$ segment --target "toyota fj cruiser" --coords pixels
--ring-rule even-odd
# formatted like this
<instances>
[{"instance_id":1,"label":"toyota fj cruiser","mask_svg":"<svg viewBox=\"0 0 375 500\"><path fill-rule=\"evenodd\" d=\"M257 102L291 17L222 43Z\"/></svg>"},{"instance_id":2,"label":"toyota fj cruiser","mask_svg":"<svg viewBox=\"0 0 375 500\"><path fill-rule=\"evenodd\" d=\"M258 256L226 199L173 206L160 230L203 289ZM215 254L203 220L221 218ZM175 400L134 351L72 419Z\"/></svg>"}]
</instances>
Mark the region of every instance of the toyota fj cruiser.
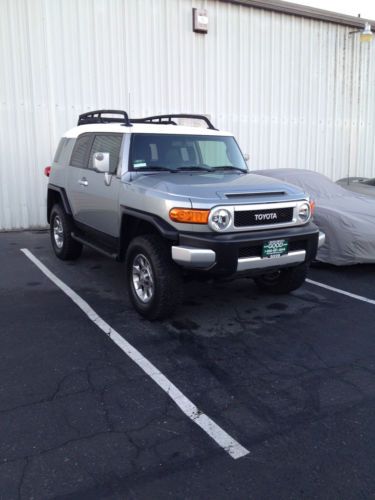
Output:
<instances>
[{"instance_id":1,"label":"toyota fj cruiser","mask_svg":"<svg viewBox=\"0 0 375 500\"><path fill-rule=\"evenodd\" d=\"M210 277L252 276L259 288L274 293L287 293L303 285L309 263L313 260L324 236L312 222L313 202L300 188L249 172L245 160L233 135L216 129L207 117L200 115L161 115L131 120L125 111L99 110L79 115L78 126L66 132L60 141L51 167L45 168L49 179L47 205L47 215L54 252L61 260L78 259L84 244L126 264L127 283L131 300L137 312L150 319L162 318L173 312L181 298L184 275L197 275ZM181 125L181 120L202 120L206 127Z\"/></svg>"}]
</instances>

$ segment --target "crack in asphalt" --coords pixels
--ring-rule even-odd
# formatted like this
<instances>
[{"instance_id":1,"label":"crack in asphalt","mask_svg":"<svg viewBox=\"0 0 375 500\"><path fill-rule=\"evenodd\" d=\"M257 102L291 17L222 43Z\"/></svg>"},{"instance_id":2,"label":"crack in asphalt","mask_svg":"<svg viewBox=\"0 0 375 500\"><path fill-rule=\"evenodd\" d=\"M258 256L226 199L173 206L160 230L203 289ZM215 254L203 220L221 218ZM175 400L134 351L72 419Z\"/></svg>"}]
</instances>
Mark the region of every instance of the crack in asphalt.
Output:
<instances>
[{"instance_id":1,"label":"crack in asphalt","mask_svg":"<svg viewBox=\"0 0 375 500\"><path fill-rule=\"evenodd\" d=\"M359 351L360 356L335 356L336 351L326 352L325 348L332 345L322 335L323 345L315 343L314 330L324 315L344 314L344 308L330 297L301 290L286 299L261 296L255 301L253 289L249 292L242 286L218 290L218 299L213 298L214 289L200 294L195 301L186 301L178 320L149 325L138 319L116 295L116 290L103 294L100 290L103 281L98 277L94 289L85 287L94 304L96 298L113 299L105 313L115 328L136 340L136 344L172 380L188 394L193 394L198 407L206 408L212 416L239 435L252 450L252 455L245 460L262 463L263 455L254 458L254 449L262 447L263 454L276 442L293 443L293 436L319 422L334 434L337 419L375 404L375 359L370 349ZM104 341L93 336L88 340L95 345L92 359L82 367L61 375L54 386L51 380L45 397L0 410L0 417L11 420L19 412L37 420L38 416L37 405L46 405L46 409L63 429L51 439L20 449L11 446L2 454L1 465L18 464L16 469L18 498L30 498L39 486L46 495L54 493L53 486L37 484L35 476L46 470L54 481L53 459L62 465L65 457L77 462L80 475L87 476L81 485L77 483L74 493L82 490L82 498L89 498L89 487L93 491L106 483L118 483L129 492L133 486L159 477L161 469L166 474L190 470L196 472L197 463L210 466L215 458L222 459L222 451L200 442L200 436L176 409L168 397L149 389L144 377L114 354ZM109 448L119 441L120 447L109 470L94 467L86 455L88 449L95 449L95 459L107 458L106 443ZM117 461L130 464L128 468L116 469ZM343 345L345 350L350 336L347 332ZM228 306L228 293L235 294ZM204 307L208 300L212 314ZM264 467L270 467L270 462L264 459ZM298 436L310 436L308 431Z\"/></svg>"}]
</instances>

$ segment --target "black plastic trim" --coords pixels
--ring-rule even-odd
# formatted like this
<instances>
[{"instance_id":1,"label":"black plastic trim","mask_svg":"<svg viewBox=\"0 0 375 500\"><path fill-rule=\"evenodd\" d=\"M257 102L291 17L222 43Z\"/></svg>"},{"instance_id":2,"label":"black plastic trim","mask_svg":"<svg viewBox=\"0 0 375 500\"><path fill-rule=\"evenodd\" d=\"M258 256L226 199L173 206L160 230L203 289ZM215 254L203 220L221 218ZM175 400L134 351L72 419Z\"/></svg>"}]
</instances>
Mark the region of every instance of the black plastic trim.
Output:
<instances>
[{"instance_id":1,"label":"black plastic trim","mask_svg":"<svg viewBox=\"0 0 375 500\"><path fill-rule=\"evenodd\" d=\"M99 247L103 249L103 252L107 252L109 254L118 253L119 249L119 238L117 238L78 221L74 220L74 224L77 230L75 234L76 236L81 238L89 243L93 246Z\"/></svg>"},{"instance_id":2,"label":"black plastic trim","mask_svg":"<svg viewBox=\"0 0 375 500\"><path fill-rule=\"evenodd\" d=\"M148 222L152 224L158 231L163 237L171 241L178 241L179 232L164 220L156 215L145 212L121 205L121 210L123 214L129 215L134 217Z\"/></svg>"},{"instance_id":3,"label":"black plastic trim","mask_svg":"<svg viewBox=\"0 0 375 500\"><path fill-rule=\"evenodd\" d=\"M68 198L65 189L50 183L48 185L48 190L55 191L59 193L63 204L63 207L65 211L68 215L72 215L72 213ZM47 211L48 209L47 217L48 223L49 221L49 209L53 207L49 207L48 200L48 192L47 194Z\"/></svg>"},{"instance_id":4,"label":"black plastic trim","mask_svg":"<svg viewBox=\"0 0 375 500\"><path fill-rule=\"evenodd\" d=\"M72 238L81 243L101 253L106 256L115 260L119 257L117 252L112 252L109 250L105 249L101 246L100 246L86 238L77 234L73 232L71 234Z\"/></svg>"},{"instance_id":5,"label":"black plastic trim","mask_svg":"<svg viewBox=\"0 0 375 500\"><path fill-rule=\"evenodd\" d=\"M290 228L245 232L223 234L217 233L179 233L179 244L182 246L187 246L210 249L214 250L216 254L216 264L209 272L219 275L230 275L236 273L239 254L241 248L257 247L267 241L281 239L286 239L290 242L304 242L304 247L306 251L306 262L311 262L315 258L318 247L319 229L314 223L308 223L307 225Z\"/></svg>"}]
</instances>

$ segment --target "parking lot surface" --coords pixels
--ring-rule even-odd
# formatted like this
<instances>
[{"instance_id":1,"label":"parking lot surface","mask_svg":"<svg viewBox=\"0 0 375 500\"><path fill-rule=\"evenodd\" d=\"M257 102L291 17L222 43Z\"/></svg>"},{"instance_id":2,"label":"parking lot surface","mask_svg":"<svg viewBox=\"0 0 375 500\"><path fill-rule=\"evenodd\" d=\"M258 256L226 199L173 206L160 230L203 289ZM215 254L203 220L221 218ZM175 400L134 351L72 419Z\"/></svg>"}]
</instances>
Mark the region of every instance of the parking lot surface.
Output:
<instances>
[{"instance_id":1,"label":"parking lot surface","mask_svg":"<svg viewBox=\"0 0 375 500\"><path fill-rule=\"evenodd\" d=\"M311 269L310 279L337 289L330 290L309 282L289 296L260 295L250 279L228 282L188 283L183 307L168 321L151 323L139 317L130 305L124 285L122 265L85 249L81 258L74 262L61 262L51 253L48 232L0 233L0 373L0 500L59 498L69 499L178 498L255 498L367 498L375 496L375 306L374 265L345 268L319 267ZM28 249L45 267L68 286L189 400L249 453L235 459L177 405L172 396L122 350L59 288L20 249ZM342 294L339 290L371 300L367 302Z\"/></svg>"}]
</instances>

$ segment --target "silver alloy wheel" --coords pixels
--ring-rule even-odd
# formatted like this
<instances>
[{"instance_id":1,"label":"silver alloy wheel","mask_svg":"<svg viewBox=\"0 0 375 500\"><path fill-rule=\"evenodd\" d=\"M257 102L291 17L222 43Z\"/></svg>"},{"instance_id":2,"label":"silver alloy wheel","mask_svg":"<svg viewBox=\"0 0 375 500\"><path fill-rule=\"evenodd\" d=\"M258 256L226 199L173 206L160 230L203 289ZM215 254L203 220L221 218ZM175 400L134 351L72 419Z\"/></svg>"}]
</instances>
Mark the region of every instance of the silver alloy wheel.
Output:
<instances>
[{"instance_id":1,"label":"silver alloy wheel","mask_svg":"<svg viewBox=\"0 0 375 500\"><path fill-rule=\"evenodd\" d=\"M144 254L137 254L133 261L132 266L132 276L133 286L136 293L139 299L145 304L149 302L153 298L154 294L154 284L153 273L151 265L149 261Z\"/></svg>"},{"instance_id":2,"label":"silver alloy wheel","mask_svg":"<svg viewBox=\"0 0 375 500\"><path fill-rule=\"evenodd\" d=\"M64 235L62 222L59 216L57 215L56 215L53 222L53 234L55 243L57 247L57 248L61 249L63 247L64 239Z\"/></svg>"}]
</instances>

